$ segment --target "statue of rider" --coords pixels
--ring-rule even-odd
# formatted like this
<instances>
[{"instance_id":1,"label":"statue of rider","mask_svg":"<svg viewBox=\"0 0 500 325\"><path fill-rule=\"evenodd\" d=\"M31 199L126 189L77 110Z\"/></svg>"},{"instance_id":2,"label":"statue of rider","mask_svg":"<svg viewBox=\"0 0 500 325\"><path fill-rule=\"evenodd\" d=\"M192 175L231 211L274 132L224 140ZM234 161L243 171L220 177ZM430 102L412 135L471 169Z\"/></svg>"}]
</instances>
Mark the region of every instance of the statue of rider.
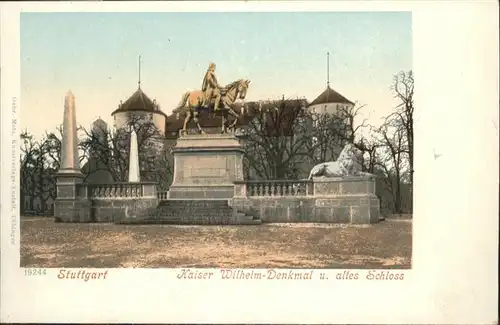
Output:
<instances>
[{"instance_id":1,"label":"statue of rider","mask_svg":"<svg viewBox=\"0 0 500 325\"><path fill-rule=\"evenodd\" d=\"M209 67L204 77L202 84L202 89L201 89L204 93L204 100L201 107L208 107L211 101L211 100L215 98L214 111L218 111L221 97L221 93L222 87L218 84L217 79L215 75L216 65L215 63L210 63Z\"/></svg>"}]
</instances>

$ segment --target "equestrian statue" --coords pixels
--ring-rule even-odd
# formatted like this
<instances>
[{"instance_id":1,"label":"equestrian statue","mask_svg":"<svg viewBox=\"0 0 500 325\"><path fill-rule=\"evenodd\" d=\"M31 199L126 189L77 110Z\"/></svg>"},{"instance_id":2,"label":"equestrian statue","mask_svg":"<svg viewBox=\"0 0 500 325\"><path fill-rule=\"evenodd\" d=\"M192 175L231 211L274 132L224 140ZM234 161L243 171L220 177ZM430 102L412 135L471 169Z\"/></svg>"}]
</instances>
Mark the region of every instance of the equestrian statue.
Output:
<instances>
[{"instance_id":1,"label":"equestrian statue","mask_svg":"<svg viewBox=\"0 0 500 325\"><path fill-rule=\"evenodd\" d=\"M173 114L186 113L182 133L187 133L187 125L192 120L195 122L199 132L203 134L205 133L199 123L199 113L203 110L216 114L220 113L222 117L222 133L229 131L234 130L240 117L233 109L233 105L238 98L244 101L250 81L245 79L240 79L233 82L224 87L220 86L215 75L215 71L216 67L215 63L210 63L209 67L203 79L201 90L195 90L184 93L178 106L173 110ZM228 124L228 115L232 115L235 119L229 126Z\"/></svg>"}]
</instances>

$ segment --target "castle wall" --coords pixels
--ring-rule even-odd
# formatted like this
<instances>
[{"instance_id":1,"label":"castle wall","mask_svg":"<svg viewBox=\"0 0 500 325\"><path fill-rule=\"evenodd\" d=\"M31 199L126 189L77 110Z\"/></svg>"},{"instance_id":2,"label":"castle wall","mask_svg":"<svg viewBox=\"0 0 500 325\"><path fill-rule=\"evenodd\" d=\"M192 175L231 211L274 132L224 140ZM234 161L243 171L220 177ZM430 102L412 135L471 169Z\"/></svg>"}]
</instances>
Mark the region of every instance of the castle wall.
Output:
<instances>
[{"instance_id":1,"label":"castle wall","mask_svg":"<svg viewBox=\"0 0 500 325\"><path fill-rule=\"evenodd\" d=\"M341 110L343 108L350 108L354 105L350 104L344 103L327 103L325 104L318 104L309 106L308 109L311 113L322 114L328 113L329 114L335 114Z\"/></svg>"}]
</instances>

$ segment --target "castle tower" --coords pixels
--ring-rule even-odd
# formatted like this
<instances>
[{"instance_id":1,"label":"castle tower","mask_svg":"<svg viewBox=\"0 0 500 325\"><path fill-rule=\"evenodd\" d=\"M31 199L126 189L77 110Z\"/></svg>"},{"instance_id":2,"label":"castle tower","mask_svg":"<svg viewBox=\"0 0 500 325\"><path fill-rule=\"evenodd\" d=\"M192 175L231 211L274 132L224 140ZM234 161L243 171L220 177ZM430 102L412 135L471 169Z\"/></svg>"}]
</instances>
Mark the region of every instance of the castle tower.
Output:
<instances>
[{"instance_id":1,"label":"castle tower","mask_svg":"<svg viewBox=\"0 0 500 325\"><path fill-rule=\"evenodd\" d=\"M324 92L322 93L315 99L309 104L309 111L314 114L335 114L344 109L351 109L355 104L334 90L330 86L330 54L331 53L327 52L327 86Z\"/></svg>"},{"instance_id":2,"label":"castle tower","mask_svg":"<svg viewBox=\"0 0 500 325\"><path fill-rule=\"evenodd\" d=\"M353 107L354 103L349 100L336 91L332 89L328 84L327 88L317 97L309 104L308 108L311 113L322 114L328 113L329 114L334 114L338 113L341 109L348 109Z\"/></svg>"},{"instance_id":3,"label":"castle tower","mask_svg":"<svg viewBox=\"0 0 500 325\"><path fill-rule=\"evenodd\" d=\"M123 103L121 100L117 109L111 113L114 121L115 136L118 137L116 143L119 147L116 151L120 153L124 161L130 161L130 155L131 131L134 130L136 134L141 171L141 180L156 180L158 172L156 172L158 158L163 156L165 149L166 115L160 108L157 102L146 95L141 86L140 71L141 62L139 56L139 78L137 90L127 99ZM125 178L120 181L126 181Z\"/></svg>"},{"instance_id":4,"label":"castle tower","mask_svg":"<svg viewBox=\"0 0 500 325\"><path fill-rule=\"evenodd\" d=\"M109 147L109 139L110 135L107 123L99 117L99 118L92 123L91 128L91 135L89 144L89 154L88 159L82 168L82 172L86 175L85 182L95 184L109 184L115 181L112 172L111 174L112 164L112 152Z\"/></svg>"}]
</instances>

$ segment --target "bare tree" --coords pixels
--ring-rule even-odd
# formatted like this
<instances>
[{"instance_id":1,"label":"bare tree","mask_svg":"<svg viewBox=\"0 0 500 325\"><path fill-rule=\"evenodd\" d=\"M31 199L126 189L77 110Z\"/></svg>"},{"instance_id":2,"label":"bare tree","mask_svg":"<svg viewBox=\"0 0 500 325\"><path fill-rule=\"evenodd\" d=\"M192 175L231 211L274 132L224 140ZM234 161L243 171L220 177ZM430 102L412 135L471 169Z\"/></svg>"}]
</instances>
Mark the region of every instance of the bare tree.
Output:
<instances>
[{"instance_id":1,"label":"bare tree","mask_svg":"<svg viewBox=\"0 0 500 325\"><path fill-rule=\"evenodd\" d=\"M52 146L52 140L45 137L39 141L36 169L36 176L37 174L36 185L37 190L36 194L42 206L42 210L45 211L49 199L55 200L57 195L56 190L56 173L58 170L60 164L58 161L54 161L51 156Z\"/></svg>"},{"instance_id":2,"label":"bare tree","mask_svg":"<svg viewBox=\"0 0 500 325\"><path fill-rule=\"evenodd\" d=\"M391 86L391 90L399 101L399 103L394 109L392 113L387 116L382 124L375 133L377 140L377 146L376 153L380 159L376 161L375 166L383 174L383 180L392 196L393 205L393 212L398 213L403 213L412 209L413 159L413 119L414 107L413 96L414 92L412 71L407 72L401 72L394 76L393 83ZM409 204L408 209L403 205L405 203Z\"/></svg>"},{"instance_id":3,"label":"bare tree","mask_svg":"<svg viewBox=\"0 0 500 325\"><path fill-rule=\"evenodd\" d=\"M403 151L408 157L409 171L410 196L412 194L413 179L414 167L413 163L414 161L413 147L414 149L414 116L413 118L414 110L414 102L413 98L414 92L414 79L412 70L406 72L402 71L395 75L393 81L392 90L395 98L399 100L399 104L390 116L392 123L397 124L401 130L405 145L404 144Z\"/></svg>"},{"instance_id":4,"label":"bare tree","mask_svg":"<svg viewBox=\"0 0 500 325\"><path fill-rule=\"evenodd\" d=\"M402 177L405 172L405 155L404 151L405 145L404 131L400 126L391 122L391 120L387 120L379 129L380 141L379 139L380 156L381 160L377 164L384 173L384 179L393 196L395 213L403 213L402 198L402 194L401 190L402 184Z\"/></svg>"},{"instance_id":5,"label":"bare tree","mask_svg":"<svg viewBox=\"0 0 500 325\"><path fill-rule=\"evenodd\" d=\"M46 153L49 157L53 163L53 167L57 170L59 169L61 161L61 142L63 130L62 129L62 125L60 125L56 128L56 132L45 132L45 141Z\"/></svg>"},{"instance_id":6,"label":"bare tree","mask_svg":"<svg viewBox=\"0 0 500 325\"><path fill-rule=\"evenodd\" d=\"M298 99L286 99L283 95L283 99L264 103L249 103L247 108L252 118L243 131L246 152L244 164L247 171L252 170L258 178L267 179L280 179L297 178L300 172L300 164L308 154L306 150L306 144L311 140L307 133L307 116L304 109L306 101Z\"/></svg>"},{"instance_id":7,"label":"bare tree","mask_svg":"<svg viewBox=\"0 0 500 325\"><path fill-rule=\"evenodd\" d=\"M379 162L379 149L381 146L380 142L375 138L376 134L376 131L371 131L369 136L361 136L359 140L354 143L357 148L362 152L362 159L361 163L363 171L374 174L377 169L377 165Z\"/></svg>"},{"instance_id":8,"label":"bare tree","mask_svg":"<svg viewBox=\"0 0 500 325\"><path fill-rule=\"evenodd\" d=\"M364 128L370 126L366 124L367 118L360 123L355 122L365 105L355 105L342 107L335 113L309 113L312 123L310 130L312 140L308 145L308 150L310 157L314 164L320 163L326 161L336 160L345 143L352 143L365 153L369 151L365 142L361 142L363 138L360 131Z\"/></svg>"},{"instance_id":9,"label":"bare tree","mask_svg":"<svg viewBox=\"0 0 500 325\"><path fill-rule=\"evenodd\" d=\"M81 142L81 150L86 158L87 162L98 161L92 167L87 177L96 172L101 171L105 171L110 173L114 181L122 182L127 181L128 177L130 138L130 133L133 128L137 135L142 180L158 181L164 186L168 186L165 179L169 179L172 173L171 168L161 151L163 150L163 137L152 121L146 117L142 116L131 116L129 122L128 128L117 129L114 133L106 126L94 125L93 129L89 131L83 128L84 135Z\"/></svg>"},{"instance_id":10,"label":"bare tree","mask_svg":"<svg viewBox=\"0 0 500 325\"><path fill-rule=\"evenodd\" d=\"M53 154L51 143L51 139L44 137L39 141L35 140L34 136L25 131L20 134L21 139L20 174L21 174L20 183L21 212L25 214L25 203L28 199L30 209L35 209L34 203L36 199L41 205L36 207L39 212L45 212L49 198L55 199L56 193L55 174L59 167L59 162L52 159L51 154Z\"/></svg>"},{"instance_id":11,"label":"bare tree","mask_svg":"<svg viewBox=\"0 0 500 325\"><path fill-rule=\"evenodd\" d=\"M26 196L28 196L30 201L29 208L33 208L36 193L35 182L32 181L35 177L36 159L38 144L33 135L27 131L23 131L20 135L21 141L20 170L20 198L22 203L21 206L21 213L24 213L25 209L24 203L26 199Z\"/></svg>"},{"instance_id":12,"label":"bare tree","mask_svg":"<svg viewBox=\"0 0 500 325\"><path fill-rule=\"evenodd\" d=\"M342 106L335 115L343 121L342 125L344 129L340 129L338 135L339 137L343 137L350 143L356 144L356 137L359 133L362 128L368 127L367 122L368 119L366 118L360 123L356 123L355 120L359 117L361 110L367 105L360 105L357 103L354 105Z\"/></svg>"},{"instance_id":13,"label":"bare tree","mask_svg":"<svg viewBox=\"0 0 500 325\"><path fill-rule=\"evenodd\" d=\"M309 113L309 118L313 121L310 130L310 141L306 142L307 151L312 165L314 165L322 162L336 160L347 138L346 131L346 126L343 120L339 116L325 113L321 114L317 113Z\"/></svg>"}]
</instances>

